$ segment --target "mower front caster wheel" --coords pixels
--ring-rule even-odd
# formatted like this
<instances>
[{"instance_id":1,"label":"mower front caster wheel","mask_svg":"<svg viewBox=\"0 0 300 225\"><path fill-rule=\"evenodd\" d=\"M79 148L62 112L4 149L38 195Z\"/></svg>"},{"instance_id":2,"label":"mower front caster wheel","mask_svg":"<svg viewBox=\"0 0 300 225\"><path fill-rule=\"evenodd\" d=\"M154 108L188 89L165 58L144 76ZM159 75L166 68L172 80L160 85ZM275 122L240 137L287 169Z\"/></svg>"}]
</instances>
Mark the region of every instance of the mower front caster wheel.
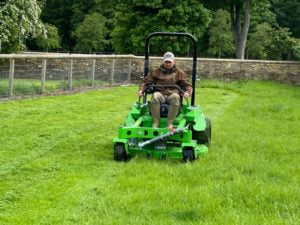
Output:
<instances>
[{"instance_id":1,"label":"mower front caster wheel","mask_svg":"<svg viewBox=\"0 0 300 225\"><path fill-rule=\"evenodd\" d=\"M129 157L128 156L125 149L125 145L122 143L116 143L114 146L114 160L119 161L127 161Z\"/></svg>"},{"instance_id":2,"label":"mower front caster wheel","mask_svg":"<svg viewBox=\"0 0 300 225\"><path fill-rule=\"evenodd\" d=\"M184 148L182 152L183 156L184 163L185 162L190 162L195 160L195 156L194 149L191 147L186 147L188 148Z\"/></svg>"}]
</instances>

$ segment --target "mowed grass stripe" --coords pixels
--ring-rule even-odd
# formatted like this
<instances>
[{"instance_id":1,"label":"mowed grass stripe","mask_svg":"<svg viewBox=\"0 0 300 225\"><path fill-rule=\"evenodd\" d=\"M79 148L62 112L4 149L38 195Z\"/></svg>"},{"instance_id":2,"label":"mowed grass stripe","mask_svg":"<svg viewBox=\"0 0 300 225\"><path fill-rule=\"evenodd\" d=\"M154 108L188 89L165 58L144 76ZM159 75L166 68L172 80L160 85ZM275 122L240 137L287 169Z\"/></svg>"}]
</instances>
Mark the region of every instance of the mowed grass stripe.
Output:
<instances>
[{"instance_id":1,"label":"mowed grass stripe","mask_svg":"<svg viewBox=\"0 0 300 225\"><path fill-rule=\"evenodd\" d=\"M13 184L12 191L4 197L4 202L9 203L10 196L14 195L19 196L19 192L26 193L30 193L27 198L22 197L25 205L27 201L33 201L29 198L39 199L34 190L43 190L55 182L60 189L60 194L65 192L64 185L69 184L72 188L73 183L67 179L59 179L65 175L60 172L60 166L66 162L58 160L61 153L59 150L62 149L63 157L67 157L70 162L75 155L75 162L79 159L80 163L84 162L82 158L82 149L89 149L86 153L88 156L95 157L89 150L93 149L97 152L101 152L97 146L104 146L107 154L106 159L112 159L111 151L112 147L111 140L116 133L116 129L122 122L129 109L132 104L125 101L119 96L126 97L126 93L134 102L136 87L124 89L120 94L114 90L106 90L90 95L90 93L85 94L89 102L82 111L78 109L82 108L80 96L64 96L61 101L53 101L52 97L48 98L11 102L3 105L4 107L14 105L8 109L13 112L11 120L5 116L5 122L9 123L9 126L16 125L12 128L18 132L9 132L9 136L14 134L17 138L24 132L23 142L17 142L20 146L28 141L29 143L36 142L44 144L44 146L31 146L20 151L15 151L17 155L12 155L12 160L6 159L2 161L2 173L10 169L8 174L17 179L21 177L30 177L30 184L24 182L17 185ZM89 130L89 118L92 118L93 112L102 124L94 124L93 128L97 127L102 128L96 136L99 137L98 141L94 139L93 146L85 146L77 138L85 139L86 131ZM55 198L52 193L57 193L57 190L49 187L50 193L45 193L46 196L51 196L51 199ZM48 171L50 174L47 180L41 184L37 181L42 179ZM23 127L24 130L29 130L30 132L18 130L17 126ZM45 122L46 127L40 126L45 118L47 118ZM85 130L77 136L78 129ZM49 206L46 200L44 201L45 207ZM5 162L9 165L3 170ZM60 184L59 180L64 180L64 184ZM114 134L107 137L107 132ZM44 140L31 141L35 138ZM76 156L76 149L81 153ZM78 173L82 173L82 168L80 167ZM13 203L20 200L14 198ZM78 120L72 123L74 117ZM18 211L22 213L22 206ZM10 115L5 109L3 112ZM32 215L33 212L29 211L28 214ZM97 123L97 118L92 121ZM85 121L83 125L79 121ZM16 150L19 146L13 146ZM31 140L26 137L27 133ZM41 210L44 207L37 207ZM8 126L3 124L4 128ZM107 108L103 108L105 104ZM22 218L26 218L25 214ZM117 113L117 116L112 115ZM93 135L95 135L96 129ZM99 160L99 158L93 158Z\"/></svg>"},{"instance_id":2,"label":"mowed grass stripe","mask_svg":"<svg viewBox=\"0 0 300 225\"><path fill-rule=\"evenodd\" d=\"M53 104L52 99L39 99L31 100L32 104L32 111L26 116L21 115L23 110L31 107L29 101L12 102L1 105L5 108L9 105L13 105L11 112L20 111L20 115L13 114L13 119L5 118L1 126L8 127L16 125L23 129L25 134L21 139L20 134L24 133L16 128L16 133L8 132L8 137L14 140L14 136L19 138L23 141L17 141L17 145L11 149L4 141L0 151L7 153L13 152L10 154L3 154L1 158L1 174L3 178L5 174L7 182L3 182L2 187L10 184L12 191L8 192L6 188L3 189L6 193L2 202L7 205L11 202L15 202L13 195L19 196L19 193L26 193L26 189L29 189L28 193L32 193L31 198L35 198L34 191L41 189L35 186L40 185L39 180L53 170L52 167L56 170L67 168L67 178L72 167L74 166L59 160L60 156L67 158L67 162L75 156L78 161L77 163L83 162L83 154L93 158L91 160L101 160L101 157L94 158L90 148L86 148L79 139L84 139L85 142L98 137L97 144L96 142L92 150L96 153L104 151L98 147L109 144L109 148L106 149L108 154L107 158L111 159L111 139L107 139L107 137L101 128L107 127L106 132L114 131L111 121L118 123L122 122L114 118L113 114L120 114L119 108L122 104L115 105L116 112L105 112L101 106L101 101L107 101L108 107L112 107L115 103L113 100L112 89L106 94L106 98L99 98L98 94L94 93L95 98L93 103L85 104L90 107L82 107L82 103L76 104L75 101L80 101L80 95L76 96L64 96L58 103ZM51 176L41 183L47 187L52 181L55 185L55 180L51 180ZM23 177L31 178L29 183L24 182L18 183L18 180ZM41 111L43 115L39 116L39 105L46 105L45 112ZM31 147L23 148L23 144L29 142ZM76 172L80 175L83 165L75 167L81 170ZM83 102L89 102L89 92ZM103 113L106 119L98 119ZM57 108L58 112L55 110L51 114L51 109ZM7 133L2 129L3 134L2 137ZM35 123L34 119L39 121L41 123ZM58 193L65 193L63 189ZM25 198L25 202L31 200ZM19 146L21 151L17 151ZM125 111L123 117L127 114ZM65 184L70 185L67 181ZM50 188L51 192L55 191ZM27 139L31 136L31 140ZM62 186L59 183L58 187ZM15 182L8 182L11 180Z\"/></svg>"},{"instance_id":3,"label":"mowed grass stripe","mask_svg":"<svg viewBox=\"0 0 300 225\"><path fill-rule=\"evenodd\" d=\"M119 119L113 114L123 114L123 118L127 113L119 108L123 104L117 104L113 101L113 95L102 92L107 96L100 98L96 96L99 94L94 94L95 98L89 101L88 93L84 99L80 99L80 95L75 96L63 96L57 102L53 102L53 98L37 99L26 101L19 101L6 103L2 105L1 117L3 118L1 122L1 134L2 144L1 149L4 153L11 154L13 160L17 160L17 156L29 158L28 153L31 152L36 155L39 151L46 152L51 148L55 149L57 144L61 142L67 142L75 135L82 133L86 133L92 129L102 128L107 125L107 130L113 129L110 125L112 121L122 123L122 115ZM114 107L116 111L112 112L108 109L103 109L102 104L110 108ZM31 105L27 103L31 101ZM10 117L10 112L12 116Z\"/></svg>"},{"instance_id":4,"label":"mowed grass stripe","mask_svg":"<svg viewBox=\"0 0 300 225\"><path fill-rule=\"evenodd\" d=\"M10 110L16 112L23 110L25 106L35 109L17 122L20 127L29 125L35 114L40 108L49 109L50 114L43 114L49 121L46 128L37 123L32 126L24 140L17 134L19 147L31 137L40 132L47 136L38 137L47 140L44 145L19 151L16 147L5 150L0 143L2 152L14 152L10 154L1 154L1 164L6 162L6 168L18 161L18 167L1 175L1 184L0 219L5 224L189 224L297 224L299 211L297 182L299 183L298 167L296 163L299 159L298 151L291 146L299 146L297 135L299 124L299 108L289 107L299 104L298 88L271 83L257 82L227 84L219 82L204 81L197 92L197 103L201 104L206 114L213 119L213 142L208 156L191 164L186 164L176 161L147 160L143 158L135 158L127 164L112 162L112 146L111 139L117 134L117 128L123 121L132 104L136 99L136 87L125 87L74 95L18 101L0 104L1 113ZM287 113L292 122L286 124L288 131L296 135L289 137L282 135L283 143L274 149L278 154L272 155L272 144L278 144L278 140L273 137L272 128L266 137L268 141L263 143L266 123L276 128L277 116L267 112L255 119L255 108L258 104L264 105L263 109L279 110L282 115ZM13 118L5 117L6 126L13 126L20 114ZM283 91L272 103L271 96L279 91ZM279 106L283 98L287 99L284 106ZM288 139L290 143L289 147L284 146ZM59 117L56 110L60 108ZM33 155L40 151L40 155ZM32 154L26 158L27 153ZM6 136L4 131L1 136ZM264 149L259 149L263 145Z\"/></svg>"}]
</instances>

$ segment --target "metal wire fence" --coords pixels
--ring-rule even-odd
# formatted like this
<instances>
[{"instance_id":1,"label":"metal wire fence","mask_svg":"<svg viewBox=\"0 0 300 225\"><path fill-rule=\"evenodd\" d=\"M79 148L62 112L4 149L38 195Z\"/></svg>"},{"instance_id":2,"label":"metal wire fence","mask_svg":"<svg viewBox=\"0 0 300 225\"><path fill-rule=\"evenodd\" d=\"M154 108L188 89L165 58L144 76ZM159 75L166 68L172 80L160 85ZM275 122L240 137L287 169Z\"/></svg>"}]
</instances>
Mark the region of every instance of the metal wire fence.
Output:
<instances>
[{"instance_id":1,"label":"metal wire fence","mask_svg":"<svg viewBox=\"0 0 300 225\"><path fill-rule=\"evenodd\" d=\"M128 83L140 83L143 74L144 62L144 58L140 56L126 55L110 55L56 54L10 54L6 55L2 54L0 57L0 98L11 98L17 96L47 94L80 90L89 88ZM227 81L252 80L269 80L292 84L296 85L300 85L300 62L280 61L240 60L218 59L206 59L198 58L197 78L212 79ZM188 58L176 58L177 65L187 73L189 79L191 80L192 59ZM162 57L151 57L149 67L153 69L161 63Z\"/></svg>"},{"instance_id":2,"label":"metal wire fence","mask_svg":"<svg viewBox=\"0 0 300 225\"><path fill-rule=\"evenodd\" d=\"M55 92L72 90L85 87L95 87L119 84L130 83L131 75L131 55L124 56L100 55L59 55L2 55L0 59L0 98L18 96L40 94L45 94Z\"/></svg>"}]
</instances>

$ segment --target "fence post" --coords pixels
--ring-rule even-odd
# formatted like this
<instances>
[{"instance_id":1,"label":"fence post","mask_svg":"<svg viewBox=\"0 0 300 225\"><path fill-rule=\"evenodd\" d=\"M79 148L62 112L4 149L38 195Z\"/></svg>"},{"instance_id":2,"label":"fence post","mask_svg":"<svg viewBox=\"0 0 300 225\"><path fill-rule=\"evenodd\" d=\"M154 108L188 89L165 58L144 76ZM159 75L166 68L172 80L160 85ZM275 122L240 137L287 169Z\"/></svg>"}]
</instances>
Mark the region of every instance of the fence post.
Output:
<instances>
[{"instance_id":1,"label":"fence post","mask_svg":"<svg viewBox=\"0 0 300 225\"><path fill-rule=\"evenodd\" d=\"M9 84L8 97L12 97L13 95L13 91L14 77L15 63L15 59L10 59L10 63L9 76Z\"/></svg>"},{"instance_id":2,"label":"fence post","mask_svg":"<svg viewBox=\"0 0 300 225\"><path fill-rule=\"evenodd\" d=\"M46 73L47 61L48 60L44 59L42 61L42 67L41 82L41 93L44 93L45 89L45 83Z\"/></svg>"},{"instance_id":3,"label":"fence post","mask_svg":"<svg viewBox=\"0 0 300 225\"><path fill-rule=\"evenodd\" d=\"M91 79L91 83L94 88L95 82L94 84L95 77L95 73L96 63L96 59L94 59L92 60L92 64Z\"/></svg>"},{"instance_id":4,"label":"fence post","mask_svg":"<svg viewBox=\"0 0 300 225\"><path fill-rule=\"evenodd\" d=\"M130 56L129 61L129 63L128 67L129 65L128 72L128 77L127 77L129 84L131 81L131 63L132 61Z\"/></svg>"},{"instance_id":5,"label":"fence post","mask_svg":"<svg viewBox=\"0 0 300 225\"><path fill-rule=\"evenodd\" d=\"M111 78L110 76L111 80L111 84L114 84L114 75L115 63L115 59L112 60L112 65Z\"/></svg>"},{"instance_id":6,"label":"fence post","mask_svg":"<svg viewBox=\"0 0 300 225\"><path fill-rule=\"evenodd\" d=\"M69 90L72 90L72 82L73 68L73 59L70 59L69 68L68 80Z\"/></svg>"}]
</instances>

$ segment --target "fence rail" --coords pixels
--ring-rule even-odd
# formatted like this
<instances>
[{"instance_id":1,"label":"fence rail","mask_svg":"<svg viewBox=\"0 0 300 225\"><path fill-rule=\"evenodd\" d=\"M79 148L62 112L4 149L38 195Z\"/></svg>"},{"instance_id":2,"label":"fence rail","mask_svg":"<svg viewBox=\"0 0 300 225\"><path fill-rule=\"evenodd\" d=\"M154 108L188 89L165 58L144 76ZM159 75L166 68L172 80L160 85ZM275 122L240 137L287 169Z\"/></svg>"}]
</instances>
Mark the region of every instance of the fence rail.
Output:
<instances>
[{"instance_id":1,"label":"fence rail","mask_svg":"<svg viewBox=\"0 0 300 225\"><path fill-rule=\"evenodd\" d=\"M144 67L144 57L131 55L97 55L75 54L36 53L32 54L0 54L0 98L36 94L50 93L62 90L66 91L84 87L96 87L110 85L115 85L134 82L140 82ZM269 80L296 85L300 85L300 61L276 61L254 60L218 59L212 59L198 58L197 78L216 79L225 81L246 80ZM177 65L185 71L189 76L192 66L192 58L176 58ZM150 57L149 67L153 68L157 66L161 63L161 57Z\"/></svg>"},{"instance_id":2,"label":"fence rail","mask_svg":"<svg viewBox=\"0 0 300 225\"><path fill-rule=\"evenodd\" d=\"M94 86L110 85L126 83L130 83L131 77L131 55L73 55L56 54L42 55L33 55L11 54L9 55L0 55L0 97L12 97L17 95L36 94L40 94L52 92L60 90L72 90L77 87L87 86L96 87Z\"/></svg>"}]
</instances>

